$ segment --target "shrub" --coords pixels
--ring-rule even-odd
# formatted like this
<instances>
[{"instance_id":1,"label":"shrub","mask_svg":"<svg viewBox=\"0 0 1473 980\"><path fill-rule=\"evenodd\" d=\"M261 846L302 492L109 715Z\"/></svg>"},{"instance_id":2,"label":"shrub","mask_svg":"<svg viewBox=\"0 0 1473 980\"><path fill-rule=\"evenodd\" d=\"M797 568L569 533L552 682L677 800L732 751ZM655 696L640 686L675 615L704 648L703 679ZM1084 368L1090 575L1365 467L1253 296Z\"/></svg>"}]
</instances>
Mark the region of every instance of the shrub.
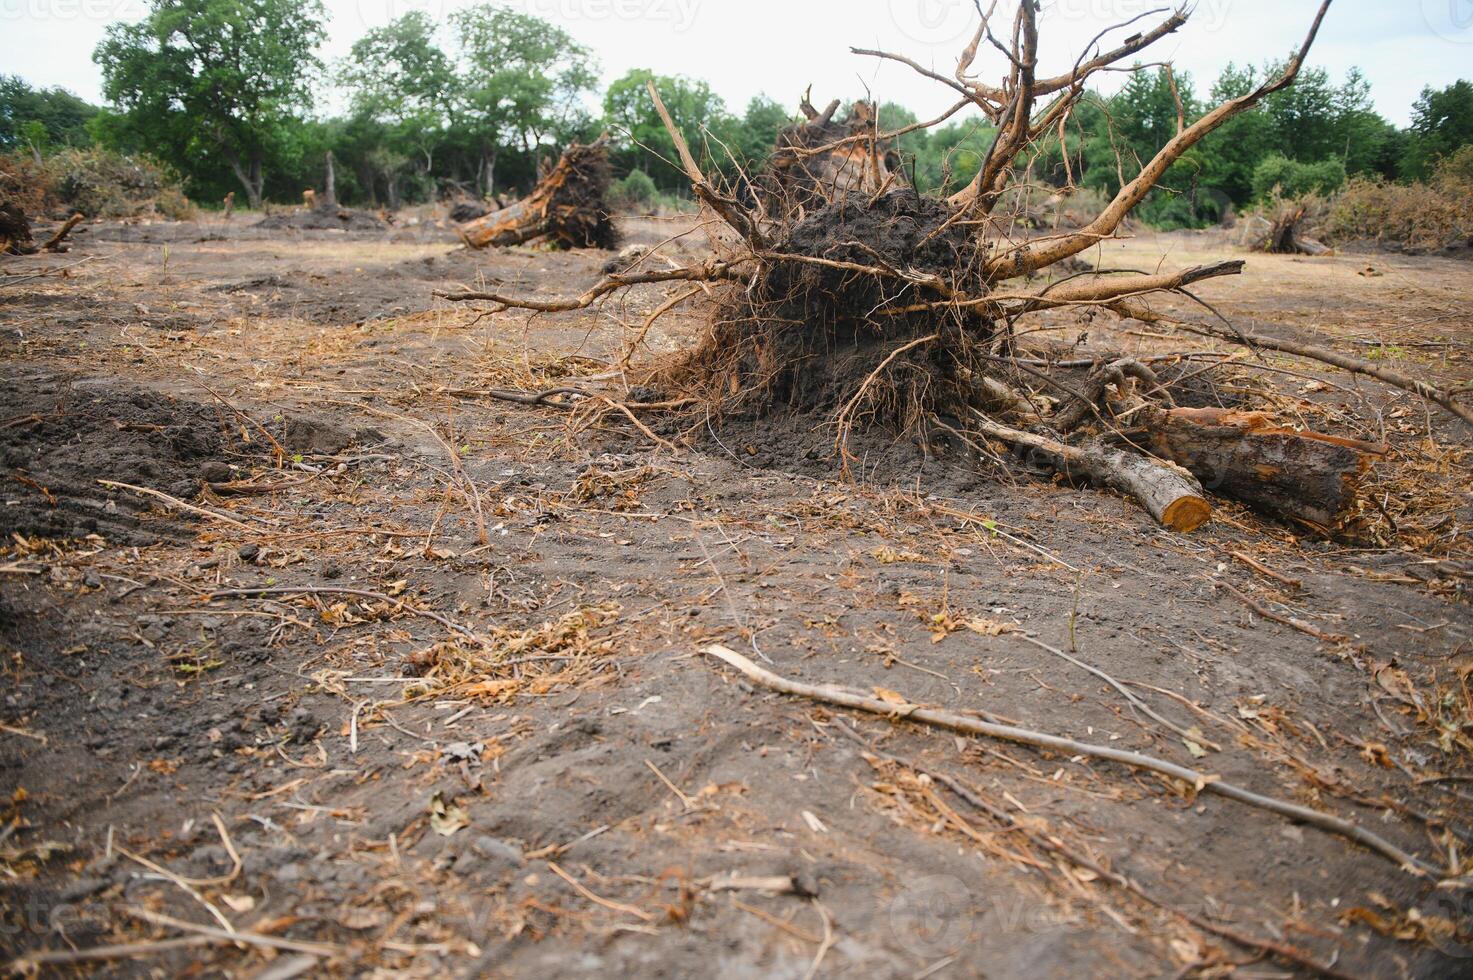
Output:
<instances>
[{"instance_id":1,"label":"shrub","mask_svg":"<svg viewBox=\"0 0 1473 980\"><path fill-rule=\"evenodd\" d=\"M614 182L610 194L613 203L617 206L647 208L654 202L657 196L657 188L651 177L643 170L635 169L622 179Z\"/></svg>"},{"instance_id":2,"label":"shrub","mask_svg":"<svg viewBox=\"0 0 1473 980\"><path fill-rule=\"evenodd\" d=\"M61 205L51 192L51 179L44 165L37 164L27 152L0 156L0 203L9 203L17 205L29 216L34 217L45 214Z\"/></svg>"},{"instance_id":3,"label":"shrub","mask_svg":"<svg viewBox=\"0 0 1473 980\"><path fill-rule=\"evenodd\" d=\"M1279 154L1274 154L1263 159L1254 170L1251 181L1253 194L1258 201L1266 201L1275 196L1293 199L1312 194L1331 194L1346 184L1347 176L1344 160L1333 158L1315 163L1301 163Z\"/></svg>"}]
</instances>

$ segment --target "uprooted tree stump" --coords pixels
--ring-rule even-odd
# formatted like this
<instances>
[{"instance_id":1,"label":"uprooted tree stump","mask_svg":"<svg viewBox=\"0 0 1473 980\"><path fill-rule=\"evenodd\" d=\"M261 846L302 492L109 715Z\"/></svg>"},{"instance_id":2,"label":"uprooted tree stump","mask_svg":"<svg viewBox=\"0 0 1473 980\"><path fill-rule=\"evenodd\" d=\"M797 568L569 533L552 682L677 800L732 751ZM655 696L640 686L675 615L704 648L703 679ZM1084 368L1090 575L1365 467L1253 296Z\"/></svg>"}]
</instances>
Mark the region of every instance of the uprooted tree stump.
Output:
<instances>
[{"instance_id":1,"label":"uprooted tree stump","mask_svg":"<svg viewBox=\"0 0 1473 980\"><path fill-rule=\"evenodd\" d=\"M1075 257L1114 235L1172 165L1211 131L1294 82L1331 1L1324 0L1304 42L1279 75L1185 125L1094 218L1076 229L1017 235L1015 181L1038 142L1065 123L1090 79L1175 32L1188 21L1183 9L1107 51L1090 50L1063 76L1038 77L1038 20L1033 3L1020 3L1005 48L984 18L950 77L929 72L904 57L874 50L859 53L904 63L960 92L963 99L935 120L884 133L863 102L836 123L837 104L819 113L804 101L805 121L784 132L768 166L751 185L758 201L716 185L703 173L652 84L649 94L669 130L707 227L723 225L729 232L712 236L713 258L671 270L640 264L613 271L579 297L549 302L474 291L449 298L545 312L583 309L627 288L655 283L680 286L647 317L625 349L624 365L658 318L694 299L710 302L710 326L700 343L647 373L640 402L615 402L608 394L567 389L549 393L494 393L527 404L618 410L663 446L672 445L636 419L639 412L672 413L669 430L705 431L733 416L760 417L801 436L827 426L837 467L848 472L856 432L878 432L892 444L909 437L926 453L945 450L1006 466L1017 459L1070 481L1110 487L1134 498L1165 526L1188 532L1210 518L1210 494L1230 495L1268 513L1334 533L1356 513L1356 489L1380 447L1277 425L1269 415L1186 411L1172 399L1187 377L1206 383L1213 364L1171 377L1164 371L1182 355L1138 361L1095 353L1072 362L1023 346L1031 318L1048 311L1105 311L1149 321L1155 316L1141 298L1243 273L1241 260L1155 273L1073 271ZM997 131L973 181L947 198L924 196L905 184L886 147L903 132L939 124L966 106L980 110ZM1466 408L1430 385L1312 348L1262 340L1264 345L1379 378L1471 418ZM985 40L1007 53L1008 74L1001 85L986 85L970 72ZM1254 346L1257 340L1231 330L1201 328L1215 338Z\"/></svg>"},{"instance_id":2,"label":"uprooted tree stump","mask_svg":"<svg viewBox=\"0 0 1473 980\"><path fill-rule=\"evenodd\" d=\"M1265 251L1276 254L1296 254L1319 256L1329 254L1332 250L1322 243L1301 233L1301 227L1307 215L1307 207L1293 202L1284 202L1277 207L1263 247Z\"/></svg>"},{"instance_id":3,"label":"uprooted tree stump","mask_svg":"<svg viewBox=\"0 0 1473 980\"><path fill-rule=\"evenodd\" d=\"M607 139L605 135L589 145L573 144L541 176L537 185L527 197L508 207L464 223L459 230L461 238L473 248L502 247L543 241L560 248L571 249L589 248L615 249L619 241L607 200L611 177L607 154Z\"/></svg>"},{"instance_id":4,"label":"uprooted tree stump","mask_svg":"<svg viewBox=\"0 0 1473 980\"><path fill-rule=\"evenodd\" d=\"M37 251L34 241L30 222L24 211L18 206L12 203L0 203L0 254L20 255L33 254Z\"/></svg>"}]
</instances>

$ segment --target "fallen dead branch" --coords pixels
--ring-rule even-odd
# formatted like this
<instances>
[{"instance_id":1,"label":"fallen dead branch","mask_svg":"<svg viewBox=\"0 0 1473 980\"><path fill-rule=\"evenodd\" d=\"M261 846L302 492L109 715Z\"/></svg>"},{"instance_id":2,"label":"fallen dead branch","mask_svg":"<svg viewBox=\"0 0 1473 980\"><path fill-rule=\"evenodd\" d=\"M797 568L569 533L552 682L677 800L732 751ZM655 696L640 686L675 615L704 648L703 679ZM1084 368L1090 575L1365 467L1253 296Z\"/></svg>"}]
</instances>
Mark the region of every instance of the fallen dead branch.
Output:
<instances>
[{"instance_id":1,"label":"fallen dead branch","mask_svg":"<svg viewBox=\"0 0 1473 980\"><path fill-rule=\"evenodd\" d=\"M1215 586L1220 586L1262 618L1288 627L1325 643L1336 644L1348 643L1350 638L1342 635L1328 633L1300 619L1275 613L1228 582L1218 579L1208 580Z\"/></svg>"},{"instance_id":2,"label":"fallen dead branch","mask_svg":"<svg viewBox=\"0 0 1473 980\"><path fill-rule=\"evenodd\" d=\"M52 252L64 252L67 250L62 246L65 240L71 232L85 217L80 213L74 213L63 224L41 247L41 251Z\"/></svg>"},{"instance_id":3,"label":"fallen dead branch","mask_svg":"<svg viewBox=\"0 0 1473 980\"><path fill-rule=\"evenodd\" d=\"M1034 452L1067 477L1082 478L1097 484L1112 487L1134 498L1164 526L1183 533L1195 530L1210 519L1212 510L1199 483L1185 470L1102 445L1076 446L999 424L978 412L973 422L983 434L1016 447Z\"/></svg>"},{"instance_id":4,"label":"fallen dead branch","mask_svg":"<svg viewBox=\"0 0 1473 980\"><path fill-rule=\"evenodd\" d=\"M109 480L97 480L100 485L115 489L123 489L162 501L169 507L232 526L250 532L259 532L263 528L247 524L232 516L188 503L161 491Z\"/></svg>"},{"instance_id":5,"label":"fallen dead branch","mask_svg":"<svg viewBox=\"0 0 1473 980\"><path fill-rule=\"evenodd\" d=\"M1153 772L1184 784L1190 792L1209 792L1304 823L1355 842L1387 858L1417 877L1443 878L1446 872L1403 850L1381 836L1345 819L1252 791L1204 773L1151 756L1087 743L1014 726L992 723L906 702L887 701L826 685L814 685L784 678L725 647L717 645L703 648L702 652L727 664L755 683L779 692L824 703L862 711L897 720L908 720L944 729L1048 749L1068 755L1099 759Z\"/></svg>"}]
</instances>

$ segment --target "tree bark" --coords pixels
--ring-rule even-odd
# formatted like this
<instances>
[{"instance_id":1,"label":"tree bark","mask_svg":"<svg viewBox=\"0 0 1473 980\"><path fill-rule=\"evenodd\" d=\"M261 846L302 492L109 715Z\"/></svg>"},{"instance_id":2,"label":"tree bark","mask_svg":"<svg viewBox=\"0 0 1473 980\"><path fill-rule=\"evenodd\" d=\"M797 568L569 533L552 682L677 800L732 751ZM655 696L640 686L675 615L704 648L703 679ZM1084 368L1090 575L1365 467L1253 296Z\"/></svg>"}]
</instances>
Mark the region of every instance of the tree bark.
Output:
<instances>
[{"instance_id":1,"label":"tree bark","mask_svg":"<svg viewBox=\"0 0 1473 980\"><path fill-rule=\"evenodd\" d=\"M333 152L328 150L325 157L325 179L322 206L329 208L336 208L338 204L335 181L335 169Z\"/></svg>"},{"instance_id":2,"label":"tree bark","mask_svg":"<svg viewBox=\"0 0 1473 980\"><path fill-rule=\"evenodd\" d=\"M1179 532L1192 532L1211 518L1212 509L1196 479L1180 467L1098 444L1075 446L1042 436L1001 425L978 413L974 413L974 423L984 434L1017 448L1037 454L1043 462L1069 479L1081 479L1095 485L1109 486L1135 499L1163 526Z\"/></svg>"},{"instance_id":3,"label":"tree bark","mask_svg":"<svg viewBox=\"0 0 1473 980\"><path fill-rule=\"evenodd\" d=\"M1298 432L1279 426L1265 413L1226 410L1180 408L1147 410L1143 419L1146 447L1192 472L1208 490L1245 502L1259 510L1327 532L1343 530L1355 514L1360 485L1374 457L1388 452L1385 446L1311 432Z\"/></svg>"}]
</instances>

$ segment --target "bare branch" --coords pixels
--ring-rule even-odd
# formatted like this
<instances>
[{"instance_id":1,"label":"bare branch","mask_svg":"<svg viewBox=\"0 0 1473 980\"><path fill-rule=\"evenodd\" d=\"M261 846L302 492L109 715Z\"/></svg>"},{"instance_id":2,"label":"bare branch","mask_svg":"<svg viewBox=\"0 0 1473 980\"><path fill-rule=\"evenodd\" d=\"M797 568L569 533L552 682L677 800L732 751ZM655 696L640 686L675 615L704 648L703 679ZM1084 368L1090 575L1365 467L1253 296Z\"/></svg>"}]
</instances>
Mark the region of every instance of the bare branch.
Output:
<instances>
[{"instance_id":1,"label":"bare branch","mask_svg":"<svg viewBox=\"0 0 1473 980\"><path fill-rule=\"evenodd\" d=\"M1295 80L1315 39L1332 0L1323 0L1312 26L1303 44L1279 77L1240 97L1223 103L1173 138L1145 167L1134 180L1125 185L1098 218L1078 234L1048 244L1028 243L994 257L987 265L987 272L994 280L1010 278L1042 268L1085 250L1101 237L1111 234L1134 208L1141 203L1174 163L1201 140L1230 119L1255 106L1267 96L1288 86Z\"/></svg>"}]
</instances>

